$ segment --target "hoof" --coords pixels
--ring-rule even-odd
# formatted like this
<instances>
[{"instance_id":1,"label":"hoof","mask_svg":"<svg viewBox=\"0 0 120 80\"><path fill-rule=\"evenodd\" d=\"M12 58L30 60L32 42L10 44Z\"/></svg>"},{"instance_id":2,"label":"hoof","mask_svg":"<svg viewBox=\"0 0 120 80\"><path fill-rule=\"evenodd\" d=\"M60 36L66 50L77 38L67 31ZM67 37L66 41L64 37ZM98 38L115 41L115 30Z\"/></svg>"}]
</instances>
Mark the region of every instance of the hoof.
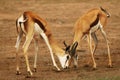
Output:
<instances>
[{"instance_id":1,"label":"hoof","mask_svg":"<svg viewBox=\"0 0 120 80\"><path fill-rule=\"evenodd\" d=\"M37 69L35 68L34 67L33 72L37 72Z\"/></svg>"},{"instance_id":2,"label":"hoof","mask_svg":"<svg viewBox=\"0 0 120 80\"><path fill-rule=\"evenodd\" d=\"M68 69L70 68L66 66L64 69Z\"/></svg>"},{"instance_id":3,"label":"hoof","mask_svg":"<svg viewBox=\"0 0 120 80\"><path fill-rule=\"evenodd\" d=\"M59 69L56 71L60 72L62 70Z\"/></svg>"},{"instance_id":4,"label":"hoof","mask_svg":"<svg viewBox=\"0 0 120 80\"><path fill-rule=\"evenodd\" d=\"M57 69L58 71L62 71L58 68Z\"/></svg>"},{"instance_id":5,"label":"hoof","mask_svg":"<svg viewBox=\"0 0 120 80\"><path fill-rule=\"evenodd\" d=\"M53 69L53 71L58 72L64 71L62 70L57 70Z\"/></svg>"},{"instance_id":6,"label":"hoof","mask_svg":"<svg viewBox=\"0 0 120 80\"><path fill-rule=\"evenodd\" d=\"M33 76L30 75L28 75L24 78L31 78Z\"/></svg>"},{"instance_id":7,"label":"hoof","mask_svg":"<svg viewBox=\"0 0 120 80\"><path fill-rule=\"evenodd\" d=\"M58 70L56 71L61 71L60 68L59 68L55 66L55 68Z\"/></svg>"},{"instance_id":8,"label":"hoof","mask_svg":"<svg viewBox=\"0 0 120 80\"><path fill-rule=\"evenodd\" d=\"M32 76L32 72L28 71L26 78L31 78Z\"/></svg>"},{"instance_id":9,"label":"hoof","mask_svg":"<svg viewBox=\"0 0 120 80\"><path fill-rule=\"evenodd\" d=\"M97 70L97 68L93 67L92 71L93 70Z\"/></svg>"},{"instance_id":10,"label":"hoof","mask_svg":"<svg viewBox=\"0 0 120 80\"><path fill-rule=\"evenodd\" d=\"M74 68L77 68L77 65L74 65Z\"/></svg>"},{"instance_id":11,"label":"hoof","mask_svg":"<svg viewBox=\"0 0 120 80\"><path fill-rule=\"evenodd\" d=\"M89 65L87 64L85 64L84 67L89 67Z\"/></svg>"},{"instance_id":12,"label":"hoof","mask_svg":"<svg viewBox=\"0 0 120 80\"><path fill-rule=\"evenodd\" d=\"M57 69L58 71L62 71L58 68Z\"/></svg>"},{"instance_id":13,"label":"hoof","mask_svg":"<svg viewBox=\"0 0 120 80\"><path fill-rule=\"evenodd\" d=\"M20 75L22 73L20 71L16 71L16 75Z\"/></svg>"},{"instance_id":14,"label":"hoof","mask_svg":"<svg viewBox=\"0 0 120 80\"><path fill-rule=\"evenodd\" d=\"M61 69L55 66L53 68L54 71L60 72L61 70ZM56 71L56 69L57 69L57 70Z\"/></svg>"},{"instance_id":15,"label":"hoof","mask_svg":"<svg viewBox=\"0 0 120 80\"><path fill-rule=\"evenodd\" d=\"M109 68L113 68L113 66L111 65L106 66Z\"/></svg>"}]
</instances>

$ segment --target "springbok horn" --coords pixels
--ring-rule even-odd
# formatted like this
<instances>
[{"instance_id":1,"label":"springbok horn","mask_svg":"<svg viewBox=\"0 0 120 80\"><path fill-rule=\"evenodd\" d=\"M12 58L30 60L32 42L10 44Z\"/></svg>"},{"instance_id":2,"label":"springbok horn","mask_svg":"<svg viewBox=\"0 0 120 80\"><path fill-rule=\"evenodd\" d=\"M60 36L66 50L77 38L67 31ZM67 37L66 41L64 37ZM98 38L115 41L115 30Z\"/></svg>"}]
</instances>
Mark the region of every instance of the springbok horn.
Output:
<instances>
[{"instance_id":1,"label":"springbok horn","mask_svg":"<svg viewBox=\"0 0 120 80\"><path fill-rule=\"evenodd\" d=\"M102 11L105 11L102 7L101 5L100 8Z\"/></svg>"},{"instance_id":2,"label":"springbok horn","mask_svg":"<svg viewBox=\"0 0 120 80\"><path fill-rule=\"evenodd\" d=\"M65 41L62 42L64 43L65 47L68 47Z\"/></svg>"},{"instance_id":3,"label":"springbok horn","mask_svg":"<svg viewBox=\"0 0 120 80\"><path fill-rule=\"evenodd\" d=\"M65 50L68 51L70 49L70 45L67 45L65 41L63 41L64 44L66 48Z\"/></svg>"},{"instance_id":4,"label":"springbok horn","mask_svg":"<svg viewBox=\"0 0 120 80\"><path fill-rule=\"evenodd\" d=\"M75 42L72 47L71 50L71 56L74 56L76 51L77 45L78 47L78 42Z\"/></svg>"}]
</instances>

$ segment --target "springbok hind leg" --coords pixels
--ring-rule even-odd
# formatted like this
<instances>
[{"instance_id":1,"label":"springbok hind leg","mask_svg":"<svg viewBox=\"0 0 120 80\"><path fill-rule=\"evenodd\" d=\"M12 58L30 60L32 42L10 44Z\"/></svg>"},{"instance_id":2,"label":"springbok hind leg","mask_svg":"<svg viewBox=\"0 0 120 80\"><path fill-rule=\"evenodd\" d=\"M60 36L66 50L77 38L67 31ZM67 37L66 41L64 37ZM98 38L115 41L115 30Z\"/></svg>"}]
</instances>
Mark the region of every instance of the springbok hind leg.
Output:
<instances>
[{"instance_id":1,"label":"springbok hind leg","mask_svg":"<svg viewBox=\"0 0 120 80\"><path fill-rule=\"evenodd\" d=\"M23 46L24 55L26 63L28 75L29 76L27 77L32 76L33 73L32 72L30 68L29 63L27 51L31 41L32 41L33 37L33 35L30 37L26 36L26 40Z\"/></svg>"},{"instance_id":2,"label":"springbok hind leg","mask_svg":"<svg viewBox=\"0 0 120 80\"><path fill-rule=\"evenodd\" d=\"M76 54L73 58L74 64L74 68L77 68L78 66L78 54Z\"/></svg>"},{"instance_id":3,"label":"springbok hind leg","mask_svg":"<svg viewBox=\"0 0 120 80\"><path fill-rule=\"evenodd\" d=\"M93 39L94 44L93 55L94 55L97 48L98 42L98 41L97 37L95 33L91 33L91 35Z\"/></svg>"},{"instance_id":4,"label":"springbok hind leg","mask_svg":"<svg viewBox=\"0 0 120 80\"><path fill-rule=\"evenodd\" d=\"M94 57L92 48L92 44L91 33L89 33L88 36L88 42L91 54L91 56L93 64L93 69L96 69L96 63Z\"/></svg>"},{"instance_id":5,"label":"springbok hind leg","mask_svg":"<svg viewBox=\"0 0 120 80\"><path fill-rule=\"evenodd\" d=\"M19 47L21 41L22 35L23 37L23 33L24 32L20 31L19 35L18 35L15 47L16 49L16 73L17 75L21 74L21 73L19 69L19 57L18 53Z\"/></svg>"},{"instance_id":6,"label":"springbok hind leg","mask_svg":"<svg viewBox=\"0 0 120 80\"><path fill-rule=\"evenodd\" d=\"M34 63L34 72L36 72L37 66L37 61L38 49L38 40L36 39L34 39L35 52L35 56Z\"/></svg>"},{"instance_id":7,"label":"springbok hind leg","mask_svg":"<svg viewBox=\"0 0 120 80\"><path fill-rule=\"evenodd\" d=\"M108 60L109 58L108 66L111 67L112 67L112 63L111 58L109 45L105 31L102 29L104 28L100 28L102 34L106 42L108 51Z\"/></svg>"}]
</instances>

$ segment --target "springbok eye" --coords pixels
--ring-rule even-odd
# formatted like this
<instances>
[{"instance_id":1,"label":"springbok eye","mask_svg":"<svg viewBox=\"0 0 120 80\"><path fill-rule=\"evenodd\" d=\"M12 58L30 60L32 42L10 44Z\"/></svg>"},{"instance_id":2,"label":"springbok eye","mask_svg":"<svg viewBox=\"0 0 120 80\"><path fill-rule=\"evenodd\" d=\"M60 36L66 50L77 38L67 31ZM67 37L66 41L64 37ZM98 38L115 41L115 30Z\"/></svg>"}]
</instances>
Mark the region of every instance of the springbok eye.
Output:
<instances>
[{"instance_id":1,"label":"springbok eye","mask_svg":"<svg viewBox=\"0 0 120 80\"><path fill-rule=\"evenodd\" d=\"M68 60L70 58L68 54L67 59Z\"/></svg>"}]
</instances>

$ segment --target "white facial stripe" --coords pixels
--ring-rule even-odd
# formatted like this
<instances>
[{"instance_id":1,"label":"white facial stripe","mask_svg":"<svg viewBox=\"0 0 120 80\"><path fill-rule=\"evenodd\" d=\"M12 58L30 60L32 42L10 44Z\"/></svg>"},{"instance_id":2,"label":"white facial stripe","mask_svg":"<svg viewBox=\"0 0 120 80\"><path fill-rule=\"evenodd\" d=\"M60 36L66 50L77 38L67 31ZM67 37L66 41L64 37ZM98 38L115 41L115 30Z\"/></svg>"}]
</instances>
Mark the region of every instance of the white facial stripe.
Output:
<instances>
[{"instance_id":1,"label":"white facial stripe","mask_svg":"<svg viewBox=\"0 0 120 80\"><path fill-rule=\"evenodd\" d=\"M63 55L65 56L58 56L59 59L61 64L62 68L65 68L67 63L69 62L67 61L66 63L67 57L67 55Z\"/></svg>"},{"instance_id":2,"label":"white facial stripe","mask_svg":"<svg viewBox=\"0 0 120 80\"><path fill-rule=\"evenodd\" d=\"M69 66L69 62L68 59L65 65L65 67L68 67Z\"/></svg>"}]
</instances>

